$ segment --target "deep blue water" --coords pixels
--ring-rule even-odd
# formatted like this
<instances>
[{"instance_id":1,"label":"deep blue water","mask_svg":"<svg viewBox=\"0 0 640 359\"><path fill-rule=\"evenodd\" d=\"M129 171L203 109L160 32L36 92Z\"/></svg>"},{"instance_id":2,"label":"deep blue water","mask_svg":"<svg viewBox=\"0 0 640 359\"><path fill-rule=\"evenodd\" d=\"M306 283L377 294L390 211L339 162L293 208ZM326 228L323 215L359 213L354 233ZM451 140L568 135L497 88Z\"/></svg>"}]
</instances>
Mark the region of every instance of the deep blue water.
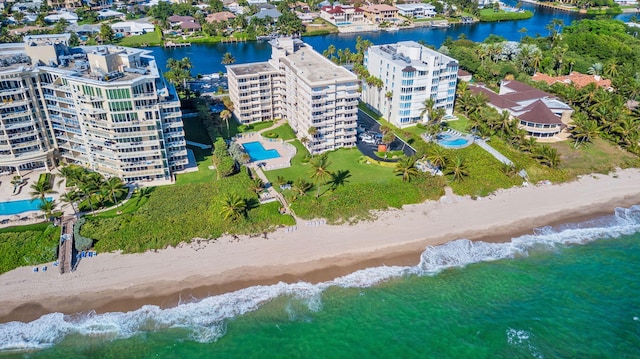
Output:
<instances>
[{"instance_id":1,"label":"deep blue water","mask_svg":"<svg viewBox=\"0 0 640 359\"><path fill-rule=\"evenodd\" d=\"M566 24L570 24L573 20L584 18L584 16L576 13L556 11L526 4L523 7L534 12L534 16L527 20L486 23L479 23L468 25L459 25L444 29L418 28L390 32L384 31L359 33L351 34L334 34L323 36L303 37L304 41L321 53L332 44L338 49L350 48L354 52L356 37L360 36L376 45L411 40L423 40L432 45L439 47L447 37L458 38L461 34L474 41L482 41L492 33L514 41L520 40L521 35L518 31L524 27L528 30L527 35L532 36L540 35L545 36L549 33L545 27L554 19L560 19ZM203 44L198 44L188 47L169 49L158 47L151 48L161 70L165 69L168 58L178 58L189 57L194 65L193 74L205 74L226 71L221 62L224 53L229 52L235 57L237 63L244 63L266 61L271 57L271 49L269 43L262 42ZM625 14L615 17L626 21L634 14ZM506 2L515 5L514 1L508 0Z\"/></svg>"}]
</instances>

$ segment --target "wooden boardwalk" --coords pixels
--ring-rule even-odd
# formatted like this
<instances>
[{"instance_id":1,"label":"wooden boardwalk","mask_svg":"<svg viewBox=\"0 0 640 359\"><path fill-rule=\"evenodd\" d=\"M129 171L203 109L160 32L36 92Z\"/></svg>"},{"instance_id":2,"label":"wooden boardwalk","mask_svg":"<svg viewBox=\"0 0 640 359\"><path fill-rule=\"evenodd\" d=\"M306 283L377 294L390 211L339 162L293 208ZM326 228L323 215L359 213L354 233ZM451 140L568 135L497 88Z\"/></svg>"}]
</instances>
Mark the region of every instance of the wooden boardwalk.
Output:
<instances>
[{"instance_id":1,"label":"wooden boardwalk","mask_svg":"<svg viewBox=\"0 0 640 359\"><path fill-rule=\"evenodd\" d=\"M70 273L72 271L73 257L73 226L76 220L75 217L63 217L61 225L61 235L59 245L59 251L58 260L59 264L60 274Z\"/></svg>"}]
</instances>

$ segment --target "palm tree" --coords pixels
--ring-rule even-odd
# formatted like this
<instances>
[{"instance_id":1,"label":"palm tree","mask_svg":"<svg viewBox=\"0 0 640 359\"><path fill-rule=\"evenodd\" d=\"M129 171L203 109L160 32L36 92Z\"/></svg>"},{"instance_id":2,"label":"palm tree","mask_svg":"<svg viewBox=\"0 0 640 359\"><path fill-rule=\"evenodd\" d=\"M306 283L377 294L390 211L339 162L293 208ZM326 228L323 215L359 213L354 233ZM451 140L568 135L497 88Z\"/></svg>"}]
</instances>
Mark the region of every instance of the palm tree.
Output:
<instances>
[{"instance_id":1,"label":"palm tree","mask_svg":"<svg viewBox=\"0 0 640 359\"><path fill-rule=\"evenodd\" d=\"M539 146L536 151L535 155L538 160L541 164L545 165L551 168L557 168L560 162L560 157L556 149L549 146L545 144L546 145Z\"/></svg>"},{"instance_id":2,"label":"palm tree","mask_svg":"<svg viewBox=\"0 0 640 359\"><path fill-rule=\"evenodd\" d=\"M531 56L531 66L532 66L534 70L534 74L533 72L534 76L543 59L543 57L542 52L538 50L538 51L533 52Z\"/></svg>"},{"instance_id":3,"label":"palm tree","mask_svg":"<svg viewBox=\"0 0 640 359\"><path fill-rule=\"evenodd\" d=\"M232 116L232 114L229 110L225 109L226 110L221 111L220 116L221 119L225 121L227 130L227 137L231 136L230 135L229 128L229 120Z\"/></svg>"},{"instance_id":4,"label":"palm tree","mask_svg":"<svg viewBox=\"0 0 640 359\"><path fill-rule=\"evenodd\" d=\"M309 182L302 178L299 178L299 179L295 181L292 187L292 190L296 192L297 194L301 196L305 196L308 191L310 191L313 186L313 184Z\"/></svg>"},{"instance_id":5,"label":"palm tree","mask_svg":"<svg viewBox=\"0 0 640 359\"><path fill-rule=\"evenodd\" d=\"M447 174L451 175L453 181L458 182L462 182L469 174L467 167L462 158L458 156L455 160L453 160L448 168Z\"/></svg>"},{"instance_id":6,"label":"palm tree","mask_svg":"<svg viewBox=\"0 0 640 359\"><path fill-rule=\"evenodd\" d=\"M328 183L329 185L330 183L330 189L332 192L336 190L339 186L344 186L347 182L348 184L348 180L351 176L350 171L348 170L339 170L338 172L334 173L330 173L331 178Z\"/></svg>"},{"instance_id":7,"label":"palm tree","mask_svg":"<svg viewBox=\"0 0 640 359\"><path fill-rule=\"evenodd\" d=\"M235 63L236 60L230 52L227 52L223 55L221 63L227 65Z\"/></svg>"},{"instance_id":8,"label":"palm tree","mask_svg":"<svg viewBox=\"0 0 640 359\"><path fill-rule=\"evenodd\" d=\"M394 142L396 138L396 136L393 132L389 132L384 135L383 134L382 143L384 143L386 146L388 152L390 149L390 144Z\"/></svg>"},{"instance_id":9,"label":"palm tree","mask_svg":"<svg viewBox=\"0 0 640 359\"><path fill-rule=\"evenodd\" d=\"M599 62L596 62L588 68L587 72L588 74L598 76L602 74L603 68L603 64Z\"/></svg>"},{"instance_id":10,"label":"palm tree","mask_svg":"<svg viewBox=\"0 0 640 359\"><path fill-rule=\"evenodd\" d=\"M397 175L402 176L402 180L405 182L409 182L418 175L418 171L415 166L417 159L413 156L409 157L405 157L401 159L397 163L394 171Z\"/></svg>"},{"instance_id":11,"label":"palm tree","mask_svg":"<svg viewBox=\"0 0 640 359\"><path fill-rule=\"evenodd\" d=\"M125 186L120 178L116 177L113 177L108 180L103 182L101 188L100 188L103 195L112 199L114 204L117 205L118 201L117 202L118 197L128 192L128 190Z\"/></svg>"},{"instance_id":12,"label":"palm tree","mask_svg":"<svg viewBox=\"0 0 640 359\"><path fill-rule=\"evenodd\" d=\"M318 187L318 191L316 197L319 198L320 194L320 183L324 182L332 175L328 169L330 165L327 154L325 153L311 158L310 162L309 162L312 168L310 174L310 176L315 182Z\"/></svg>"},{"instance_id":13,"label":"palm tree","mask_svg":"<svg viewBox=\"0 0 640 359\"><path fill-rule=\"evenodd\" d=\"M51 218L54 211L57 205L54 200L41 200L41 202L38 206L38 209L44 212L47 218Z\"/></svg>"},{"instance_id":14,"label":"palm tree","mask_svg":"<svg viewBox=\"0 0 640 359\"><path fill-rule=\"evenodd\" d=\"M422 102L422 110L420 114L420 118L425 118L425 114L426 116L426 120L424 120L424 122L428 122L432 112L435 102L430 96Z\"/></svg>"},{"instance_id":15,"label":"palm tree","mask_svg":"<svg viewBox=\"0 0 640 359\"><path fill-rule=\"evenodd\" d=\"M427 159L431 164L433 166L437 168L437 169L441 169L444 168L447 162L446 152L444 148L440 146L435 146L430 152L430 153L427 157Z\"/></svg>"},{"instance_id":16,"label":"palm tree","mask_svg":"<svg viewBox=\"0 0 640 359\"><path fill-rule=\"evenodd\" d=\"M38 182L31 185L30 187L32 190L30 194L34 199L38 198L42 201L44 201L46 195L49 194L56 193L51 187L49 183L42 181L44 182Z\"/></svg>"},{"instance_id":17,"label":"palm tree","mask_svg":"<svg viewBox=\"0 0 640 359\"><path fill-rule=\"evenodd\" d=\"M247 205L246 201L237 195L238 194L227 194L222 200L222 208L220 212L223 216L225 220L232 219L230 220L234 221L238 220L246 215Z\"/></svg>"},{"instance_id":18,"label":"palm tree","mask_svg":"<svg viewBox=\"0 0 640 359\"><path fill-rule=\"evenodd\" d=\"M264 190L265 186L264 182L261 179L256 177L251 182L249 190L250 188L250 190L258 195Z\"/></svg>"},{"instance_id":19,"label":"palm tree","mask_svg":"<svg viewBox=\"0 0 640 359\"><path fill-rule=\"evenodd\" d=\"M573 121L573 126L570 131L572 136L574 139L574 147L577 148L583 144L592 142L599 134L601 129L597 122L597 121L590 119L585 113L581 112L577 112L574 116Z\"/></svg>"},{"instance_id":20,"label":"palm tree","mask_svg":"<svg viewBox=\"0 0 640 359\"><path fill-rule=\"evenodd\" d=\"M77 211L75 207L75 203L78 201L79 197L77 192L75 191L64 192L60 197L60 200L69 204L74 212L74 216L77 215Z\"/></svg>"},{"instance_id":21,"label":"palm tree","mask_svg":"<svg viewBox=\"0 0 640 359\"><path fill-rule=\"evenodd\" d=\"M300 140L301 143L306 146L309 142L309 138L307 136L303 136Z\"/></svg>"},{"instance_id":22,"label":"palm tree","mask_svg":"<svg viewBox=\"0 0 640 359\"><path fill-rule=\"evenodd\" d=\"M522 42L522 38L527 35L528 30L524 27L522 28L518 31L521 35L521 40Z\"/></svg>"}]
</instances>

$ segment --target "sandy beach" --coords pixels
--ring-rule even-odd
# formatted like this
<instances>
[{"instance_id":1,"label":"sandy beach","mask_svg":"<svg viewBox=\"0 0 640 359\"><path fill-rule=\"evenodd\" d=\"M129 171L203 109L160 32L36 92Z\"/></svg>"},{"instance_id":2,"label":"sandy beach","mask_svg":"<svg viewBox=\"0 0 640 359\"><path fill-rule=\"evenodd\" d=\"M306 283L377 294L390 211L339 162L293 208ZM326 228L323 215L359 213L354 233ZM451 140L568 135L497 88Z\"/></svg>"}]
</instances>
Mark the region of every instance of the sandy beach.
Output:
<instances>
[{"instance_id":1,"label":"sandy beach","mask_svg":"<svg viewBox=\"0 0 640 359\"><path fill-rule=\"evenodd\" d=\"M156 304L164 307L175 306L182 300L190 300L260 284L305 281L315 282L328 280L363 268L380 265L417 264L424 247L462 238L476 240L505 241L515 235L529 233L536 227L576 221L611 213L615 207L627 207L640 203L640 169L626 169L611 175L589 175L573 182L557 185L530 186L503 190L488 197L475 199L448 194L439 200L406 206L401 210L390 210L379 213L376 220L350 225L309 225L305 222L298 223L296 231L277 230L266 237L221 238L214 241L197 241L174 248L140 254L104 253L92 258L83 259L74 273L62 275L51 265L47 272L34 273L31 267L22 267L0 276L0 323L14 320L29 321L49 312L73 313L94 310L98 312L133 310L145 304Z\"/></svg>"}]
</instances>

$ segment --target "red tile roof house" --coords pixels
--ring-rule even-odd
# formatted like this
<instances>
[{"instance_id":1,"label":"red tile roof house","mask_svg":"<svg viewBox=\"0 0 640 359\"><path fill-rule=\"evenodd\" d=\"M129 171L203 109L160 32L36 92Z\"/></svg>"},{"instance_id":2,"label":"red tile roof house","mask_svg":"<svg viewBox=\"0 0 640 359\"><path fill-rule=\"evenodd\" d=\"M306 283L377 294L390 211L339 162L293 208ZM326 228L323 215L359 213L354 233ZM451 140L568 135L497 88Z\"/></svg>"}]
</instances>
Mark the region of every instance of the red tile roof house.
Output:
<instances>
[{"instance_id":1,"label":"red tile roof house","mask_svg":"<svg viewBox=\"0 0 640 359\"><path fill-rule=\"evenodd\" d=\"M482 93L488 97L489 105L501 112L505 110L509 112L512 117L518 119L520 127L527 131L528 136L557 141L565 139L558 136L570 121L573 108L553 95L540 90L518 81L512 81L502 80L499 93L495 93L481 84L469 86L470 90L475 93Z\"/></svg>"},{"instance_id":2,"label":"red tile roof house","mask_svg":"<svg viewBox=\"0 0 640 359\"><path fill-rule=\"evenodd\" d=\"M591 83L595 83L595 85L609 91L613 91L611 80L601 78L601 76L584 74L576 72L571 72L571 74L562 76L551 76L538 72L532 76L532 80L537 81L543 81L549 85L556 83L573 84L578 88L582 88Z\"/></svg>"},{"instance_id":3,"label":"red tile roof house","mask_svg":"<svg viewBox=\"0 0 640 359\"><path fill-rule=\"evenodd\" d=\"M179 26L182 30L191 31L200 30L201 26L194 18L190 16L185 16L173 15L167 18L171 27Z\"/></svg>"},{"instance_id":4,"label":"red tile roof house","mask_svg":"<svg viewBox=\"0 0 640 359\"><path fill-rule=\"evenodd\" d=\"M218 12L207 15L206 20L209 23L226 21L235 18L235 16L233 13L226 11L221 11L223 12Z\"/></svg>"}]
</instances>

